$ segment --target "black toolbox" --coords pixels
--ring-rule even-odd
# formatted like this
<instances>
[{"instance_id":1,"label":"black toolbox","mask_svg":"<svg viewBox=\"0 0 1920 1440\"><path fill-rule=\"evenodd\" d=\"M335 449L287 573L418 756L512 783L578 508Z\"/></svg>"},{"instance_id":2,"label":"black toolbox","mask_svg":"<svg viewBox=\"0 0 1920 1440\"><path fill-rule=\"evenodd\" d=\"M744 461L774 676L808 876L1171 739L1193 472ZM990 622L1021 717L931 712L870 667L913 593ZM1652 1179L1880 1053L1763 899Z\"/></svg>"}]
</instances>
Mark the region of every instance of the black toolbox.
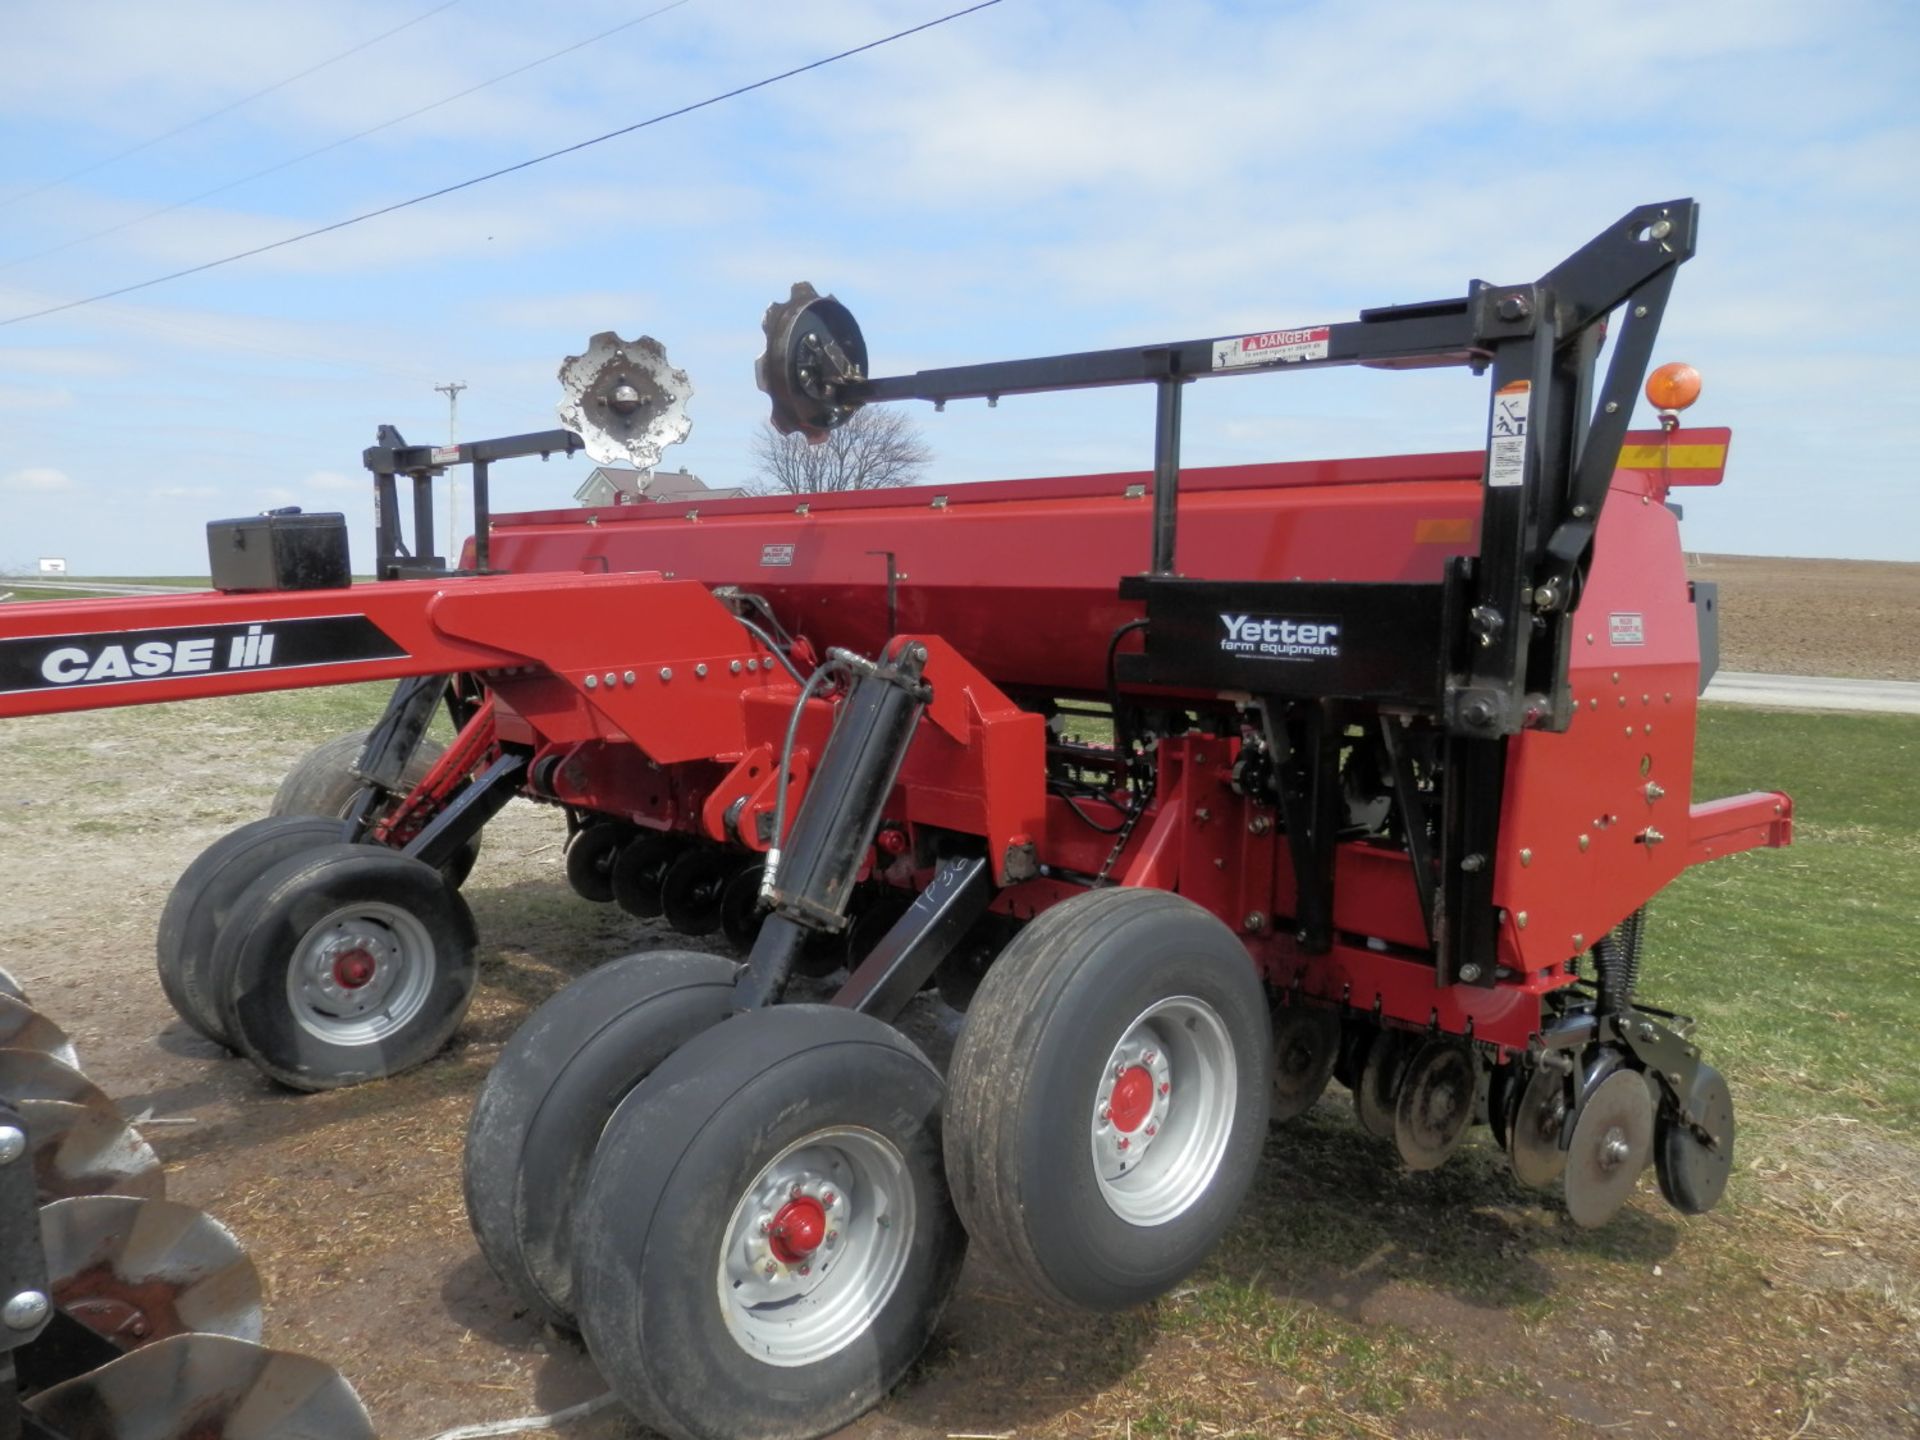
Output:
<instances>
[{"instance_id":1,"label":"black toolbox","mask_svg":"<svg viewBox=\"0 0 1920 1440\"><path fill-rule=\"evenodd\" d=\"M274 591L343 588L352 584L346 519L342 513L306 513L291 507L253 516L209 522L207 528L212 587L219 591Z\"/></svg>"}]
</instances>

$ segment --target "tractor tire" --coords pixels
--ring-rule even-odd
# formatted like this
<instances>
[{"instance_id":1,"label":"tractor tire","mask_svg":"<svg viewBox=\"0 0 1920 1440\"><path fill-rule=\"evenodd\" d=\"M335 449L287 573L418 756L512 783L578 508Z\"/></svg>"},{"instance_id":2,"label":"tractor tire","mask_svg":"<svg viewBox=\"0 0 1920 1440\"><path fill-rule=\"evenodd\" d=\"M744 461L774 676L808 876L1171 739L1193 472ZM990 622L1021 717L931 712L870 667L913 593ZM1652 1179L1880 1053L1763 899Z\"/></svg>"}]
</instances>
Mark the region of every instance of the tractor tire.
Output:
<instances>
[{"instance_id":1,"label":"tractor tire","mask_svg":"<svg viewBox=\"0 0 1920 1440\"><path fill-rule=\"evenodd\" d=\"M345 818L365 786L353 769L372 730L368 729L343 734L321 744L295 765L282 781L269 808L269 816L310 815ZM446 748L431 738L421 739L401 778L410 787L419 785ZM478 833L441 868L451 886L457 888L464 884L476 864L482 842Z\"/></svg>"},{"instance_id":2,"label":"tractor tire","mask_svg":"<svg viewBox=\"0 0 1920 1440\"><path fill-rule=\"evenodd\" d=\"M574 1328L571 1219L579 1188L607 1120L624 1097L683 1043L729 1015L737 965L720 957L686 952L657 952L620 958L591 972L553 995L515 1032L491 1070L478 1096L467 1133L462 1163L467 1215L483 1255L516 1297L547 1322Z\"/></svg>"},{"instance_id":3,"label":"tractor tire","mask_svg":"<svg viewBox=\"0 0 1920 1440\"><path fill-rule=\"evenodd\" d=\"M317 1092L396 1074L421 1064L445 1047L466 1012L477 981L476 928L466 904L437 870L378 845L339 844L292 857L261 874L237 901L214 947L211 970L220 987L220 1018L235 1047L269 1077L292 1089Z\"/></svg>"},{"instance_id":4,"label":"tractor tire","mask_svg":"<svg viewBox=\"0 0 1920 1440\"><path fill-rule=\"evenodd\" d=\"M582 826L568 841L565 853L565 873L570 887L582 898L595 903L611 903L614 898L611 871L620 850L633 839L636 832L633 826L614 820L594 820Z\"/></svg>"},{"instance_id":5,"label":"tractor tire","mask_svg":"<svg viewBox=\"0 0 1920 1440\"><path fill-rule=\"evenodd\" d=\"M156 961L163 992L177 1014L199 1034L230 1050L235 1047L222 1022L212 963L216 940L237 900L262 873L292 856L343 841L345 828L340 821L312 816L274 816L244 824L205 849L178 878L164 907L156 938Z\"/></svg>"},{"instance_id":6,"label":"tractor tire","mask_svg":"<svg viewBox=\"0 0 1920 1440\"><path fill-rule=\"evenodd\" d=\"M679 1440L805 1440L835 1432L875 1406L903 1376L927 1343L957 1283L967 1243L941 1175L939 1073L908 1040L872 1017L821 1006L784 1005L742 1014L695 1037L622 1102L603 1133L574 1216L575 1292L588 1349L615 1393L643 1423Z\"/></svg>"},{"instance_id":7,"label":"tractor tire","mask_svg":"<svg viewBox=\"0 0 1920 1440\"><path fill-rule=\"evenodd\" d=\"M1271 1040L1265 991L1242 944L1222 923L1192 902L1161 890L1094 890L1055 906L1025 927L990 966L971 1003L949 1069L945 1146L949 1182L968 1231L1039 1298L1064 1306L1113 1311L1159 1296L1198 1266L1230 1224L1253 1178L1266 1134Z\"/></svg>"}]
</instances>

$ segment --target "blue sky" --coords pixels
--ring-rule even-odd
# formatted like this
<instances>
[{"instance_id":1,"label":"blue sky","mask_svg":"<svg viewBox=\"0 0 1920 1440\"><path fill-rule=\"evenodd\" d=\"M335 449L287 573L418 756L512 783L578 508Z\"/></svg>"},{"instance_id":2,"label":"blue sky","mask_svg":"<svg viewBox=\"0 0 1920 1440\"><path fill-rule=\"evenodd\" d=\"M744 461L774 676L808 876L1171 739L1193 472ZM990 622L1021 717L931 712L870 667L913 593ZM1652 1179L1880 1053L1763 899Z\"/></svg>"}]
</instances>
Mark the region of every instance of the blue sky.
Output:
<instances>
[{"instance_id":1,"label":"blue sky","mask_svg":"<svg viewBox=\"0 0 1920 1440\"><path fill-rule=\"evenodd\" d=\"M861 317L877 371L1349 319L1359 307L1462 293L1468 278L1530 279L1635 203L1692 194L1703 203L1701 254L1682 273L1658 354L1700 367L1706 394L1689 418L1736 429L1727 485L1685 495L1692 549L1920 560L1920 271L1920 8L1904 3L1272 3L1007 0L983 13L822 71L403 213L115 301L0 329L0 566L63 554L77 573L204 573L204 520L285 503L348 511L360 562L372 553L360 452L383 420L421 441L445 436L444 381L461 380L465 438L552 426L557 363L599 328L656 335L694 379L692 439L667 457L720 484L743 480L763 404L750 378L763 308L800 278L837 293ZM564 8L463 0L371 49L70 183L12 198L304 69L428 10L434 0L15 1L0 18L0 319L262 243L605 131L943 13L941 0L693 0L577 53L325 155L99 240L69 243L457 91L657 7L663 0L579 0ZM1342 371L1194 387L1185 431L1190 464L1478 446L1485 386L1460 372L1390 375ZM941 482L1146 466L1152 400L1137 390L918 411ZM565 503L584 466L524 461L495 474L500 509Z\"/></svg>"}]
</instances>

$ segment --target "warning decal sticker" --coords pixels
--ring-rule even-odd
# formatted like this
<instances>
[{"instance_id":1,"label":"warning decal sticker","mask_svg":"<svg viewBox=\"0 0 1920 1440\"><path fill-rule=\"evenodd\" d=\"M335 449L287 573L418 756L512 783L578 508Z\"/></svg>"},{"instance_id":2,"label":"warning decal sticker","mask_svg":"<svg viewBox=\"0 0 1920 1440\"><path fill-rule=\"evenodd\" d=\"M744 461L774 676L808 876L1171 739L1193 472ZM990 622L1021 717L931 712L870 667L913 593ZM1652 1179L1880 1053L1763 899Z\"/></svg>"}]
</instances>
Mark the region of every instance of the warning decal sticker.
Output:
<instances>
[{"instance_id":1,"label":"warning decal sticker","mask_svg":"<svg viewBox=\"0 0 1920 1440\"><path fill-rule=\"evenodd\" d=\"M1325 359L1329 352L1330 326L1272 331L1214 341L1212 366L1214 370Z\"/></svg>"},{"instance_id":2,"label":"warning decal sticker","mask_svg":"<svg viewBox=\"0 0 1920 1440\"><path fill-rule=\"evenodd\" d=\"M760 562L762 567L787 567L793 564L796 546L789 544L769 544L763 545Z\"/></svg>"},{"instance_id":3,"label":"warning decal sticker","mask_svg":"<svg viewBox=\"0 0 1920 1440\"><path fill-rule=\"evenodd\" d=\"M1516 380L1504 385L1495 393L1491 420L1486 483L1490 487L1514 487L1523 483L1525 469L1526 441L1531 390L1530 381Z\"/></svg>"},{"instance_id":4,"label":"warning decal sticker","mask_svg":"<svg viewBox=\"0 0 1920 1440\"><path fill-rule=\"evenodd\" d=\"M1609 615L1609 643L1615 646L1645 646L1645 635L1643 615L1637 612L1614 612Z\"/></svg>"}]
</instances>

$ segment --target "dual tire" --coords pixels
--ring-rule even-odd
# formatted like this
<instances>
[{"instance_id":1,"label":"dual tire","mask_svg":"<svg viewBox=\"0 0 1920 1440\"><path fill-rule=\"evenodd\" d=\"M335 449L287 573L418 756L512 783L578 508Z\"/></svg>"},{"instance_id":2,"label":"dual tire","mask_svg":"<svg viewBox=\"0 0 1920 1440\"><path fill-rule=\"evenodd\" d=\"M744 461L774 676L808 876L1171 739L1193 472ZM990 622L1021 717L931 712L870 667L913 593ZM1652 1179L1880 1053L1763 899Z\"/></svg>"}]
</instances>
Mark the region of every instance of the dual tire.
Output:
<instances>
[{"instance_id":1,"label":"dual tire","mask_svg":"<svg viewBox=\"0 0 1920 1440\"><path fill-rule=\"evenodd\" d=\"M462 1020L477 981L476 930L470 912L453 887L471 866L476 841L441 872L379 845L345 844L342 816L361 788L349 771L365 733L329 741L294 769L276 797L275 807L310 805L310 814L276 814L236 829L203 852L176 883L163 912L155 952L162 987L174 1009L198 1034L242 1054L277 1082L302 1090L330 1089L400 1072L421 1063L442 1048ZM412 765L422 776L437 754L423 749Z\"/></svg>"}]
</instances>

